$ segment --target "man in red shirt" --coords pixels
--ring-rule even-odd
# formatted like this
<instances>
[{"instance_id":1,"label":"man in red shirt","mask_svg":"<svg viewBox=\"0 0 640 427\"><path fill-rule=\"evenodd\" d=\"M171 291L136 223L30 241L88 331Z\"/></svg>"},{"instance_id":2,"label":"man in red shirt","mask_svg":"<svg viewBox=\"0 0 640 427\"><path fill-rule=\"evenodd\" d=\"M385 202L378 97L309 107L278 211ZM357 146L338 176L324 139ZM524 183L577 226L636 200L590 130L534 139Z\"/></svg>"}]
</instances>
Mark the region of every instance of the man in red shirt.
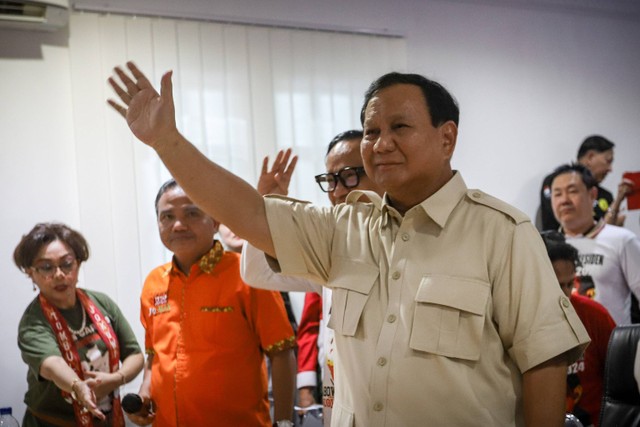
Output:
<instances>
[{"instance_id":1,"label":"man in red shirt","mask_svg":"<svg viewBox=\"0 0 640 427\"><path fill-rule=\"evenodd\" d=\"M542 234L550 258L561 288L570 299L580 319L584 325L591 339L591 343L579 360L568 366L567 387L567 412L572 413L581 421L584 426L598 426L603 389L605 362L609 338L615 326L615 322L605 307L593 300L575 293L575 280L576 266L579 262L577 249L565 242L564 236L557 231L549 231Z\"/></svg>"},{"instance_id":2,"label":"man in red shirt","mask_svg":"<svg viewBox=\"0 0 640 427\"><path fill-rule=\"evenodd\" d=\"M249 288L239 277L239 254L225 251L220 242L213 239L219 224L195 205L173 179L162 186L155 201L161 241L174 255L172 261L153 270L146 279L141 297L141 320L146 331L145 344L148 357L139 394L146 403L153 401L156 413L130 415L131 420L140 425L169 426L186 425L271 426L267 393L267 374L264 358L265 354L271 359L273 374L275 419L289 423L293 410L295 367L294 347L295 338L287 317L280 293Z\"/></svg>"}]
</instances>

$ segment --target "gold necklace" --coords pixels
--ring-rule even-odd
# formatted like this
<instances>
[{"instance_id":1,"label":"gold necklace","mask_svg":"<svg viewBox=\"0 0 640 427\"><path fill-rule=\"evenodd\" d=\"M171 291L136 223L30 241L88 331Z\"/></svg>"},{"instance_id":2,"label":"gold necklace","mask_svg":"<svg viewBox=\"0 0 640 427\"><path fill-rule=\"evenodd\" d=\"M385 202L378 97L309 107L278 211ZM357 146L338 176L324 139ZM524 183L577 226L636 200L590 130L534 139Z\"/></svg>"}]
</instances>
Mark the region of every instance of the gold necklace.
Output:
<instances>
[{"instance_id":1,"label":"gold necklace","mask_svg":"<svg viewBox=\"0 0 640 427\"><path fill-rule=\"evenodd\" d=\"M72 329L69 323L67 321L67 325L70 331L73 335L78 335L85 329L86 323L86 311L82 305L81 303L80 305L82 309L82 322L80 328L77 330Z\"/></svg>"}]
</instances>

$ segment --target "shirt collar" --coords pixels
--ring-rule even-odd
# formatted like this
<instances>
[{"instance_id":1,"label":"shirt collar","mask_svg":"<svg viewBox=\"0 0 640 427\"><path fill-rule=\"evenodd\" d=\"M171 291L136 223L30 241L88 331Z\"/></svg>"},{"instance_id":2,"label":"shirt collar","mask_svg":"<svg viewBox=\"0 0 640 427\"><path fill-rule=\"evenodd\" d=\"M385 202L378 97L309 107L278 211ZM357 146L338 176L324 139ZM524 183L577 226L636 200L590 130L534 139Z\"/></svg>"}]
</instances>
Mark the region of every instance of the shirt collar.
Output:
<instances>
[{"instance_id":1,"label":"shirt collar","mask_svg":"<svg viewBox=\"0 0 640 427\"><path fill-rule=\"evenodd\" d=\"M449 216L461 199L465 196L467 189L466 185L461 175L458 171L454 171L453 177L443 186L436 192L419 204L410 209L407 213L415 209L421 209L438 225L443 229ZM382 201L381 210L384 216L383 223L386 224L389 219L389 215L393 215L401 219L401 215L397 212L389 202L388 196L386 193Z\"/></svg>"},{"instance_id":2,"label":"shirt collar","mask_svg":"<svg viewBox=\"0 0 640 427\"><path fill-rule=\"evenodd\" d=\"M419 205L429 217L443 229L449 216L457 205L465 196L467 191L467 187L459 171L454 171L453 177L435 193L423 201Z\"/></svg>"},{"instance_id":3,"label":"shirt collar","mask_svg":"<svg viewBox=\"0 0 640 427\"><path fill-rule=\"evenodd\" d=\"M604 228L606 224L604 217L599 220L600 221L595 222L593 226L582 234L577 235L573 236L567 236L561 225L559 228L559 232L564 235L568 238L588 238L592 239L596 237Z\"/></svg>"},{"instance_id":4,"label":"shirt collar","mask_svg":"<svg viewBox=\"0 0 640 427\"><path fill-rule=\"evenodd\" d=\"M379 211L383 204L382 199L378 194L372 191L368 190L353 190L348 194L346 198L345 203L350 204L357 202L364 197L368 198L368 201L374 204L374 205Z\"/></svg>"},{"instance_id":5,"label":"shirt collar","mask_svg":"<svg viewBox=\"0 0 640 427\"><path fill-rule=\"evenodd\" d=\"M418 206L442 228L444 227L449 216L461 199L466 195L467 187L459 171L454 171L453 177L435 193L412 209L418 208ZM355 203L365 195L383 215L383 227L387 222L391 214L401 217L389 202L388 196L385 192L383 199L373 191L354 190L347 196L346 203Z\"/></svg>"},{"instance_id":6,"label":"shirt collar","mask_svg":"<svg viewBox=\"0 0 640 427\"><path fill-rule=\"evenodd\" d=\"M198 262L191 266L191 269L198 269L205 273L210 274L212 273L215 267L221 259L224 253L224 249L222 245L218 240L214 240L212 248L200 258ZM167 271L167 273L181 273L181 272L176 263L175 256L173 256L171 265Z\"/></svg>"}]
</instances>

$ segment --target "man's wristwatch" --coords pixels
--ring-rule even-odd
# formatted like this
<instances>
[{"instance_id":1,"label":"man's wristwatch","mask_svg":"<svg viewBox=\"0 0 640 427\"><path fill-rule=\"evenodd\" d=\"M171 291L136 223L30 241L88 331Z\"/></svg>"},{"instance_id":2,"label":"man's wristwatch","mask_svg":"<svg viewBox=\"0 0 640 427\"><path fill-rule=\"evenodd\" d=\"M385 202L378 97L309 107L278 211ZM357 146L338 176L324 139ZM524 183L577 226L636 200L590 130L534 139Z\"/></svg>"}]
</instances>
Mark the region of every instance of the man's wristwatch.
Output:
<instances>
[{"instance_id":1,"label":"man's wristwatch","mask_svg":"<svg viewBox=\"0 0 640 427\"><path fill-rule=\"evenodd\" d=\"M280 420L273 423L273 427L294 427L294 423L292 421L288 420Z\"/></svg>"}]
</instances>

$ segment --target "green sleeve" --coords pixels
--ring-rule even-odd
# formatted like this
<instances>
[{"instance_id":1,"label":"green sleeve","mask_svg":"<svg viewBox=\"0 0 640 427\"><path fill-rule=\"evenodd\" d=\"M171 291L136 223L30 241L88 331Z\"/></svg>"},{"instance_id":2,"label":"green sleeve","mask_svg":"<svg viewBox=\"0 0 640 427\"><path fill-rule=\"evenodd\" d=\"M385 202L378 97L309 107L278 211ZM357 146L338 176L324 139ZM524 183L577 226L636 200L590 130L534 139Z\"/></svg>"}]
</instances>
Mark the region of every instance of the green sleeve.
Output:
<instances>
[{"instance_id":1,"label":"green sleeve","mask_svg":"<svg viewBox=\"0 0 640 427\"><path fill-rule=\"evenodd\" d=\"M51 356L62 356L53 331L45 317L41 309L38 299L36 298L27 308L24 313L19 324L18 339L18 343L23 361L27 364L32 374L39 378L40 366L45 359Z\"/></svg>"}]
</instances>

